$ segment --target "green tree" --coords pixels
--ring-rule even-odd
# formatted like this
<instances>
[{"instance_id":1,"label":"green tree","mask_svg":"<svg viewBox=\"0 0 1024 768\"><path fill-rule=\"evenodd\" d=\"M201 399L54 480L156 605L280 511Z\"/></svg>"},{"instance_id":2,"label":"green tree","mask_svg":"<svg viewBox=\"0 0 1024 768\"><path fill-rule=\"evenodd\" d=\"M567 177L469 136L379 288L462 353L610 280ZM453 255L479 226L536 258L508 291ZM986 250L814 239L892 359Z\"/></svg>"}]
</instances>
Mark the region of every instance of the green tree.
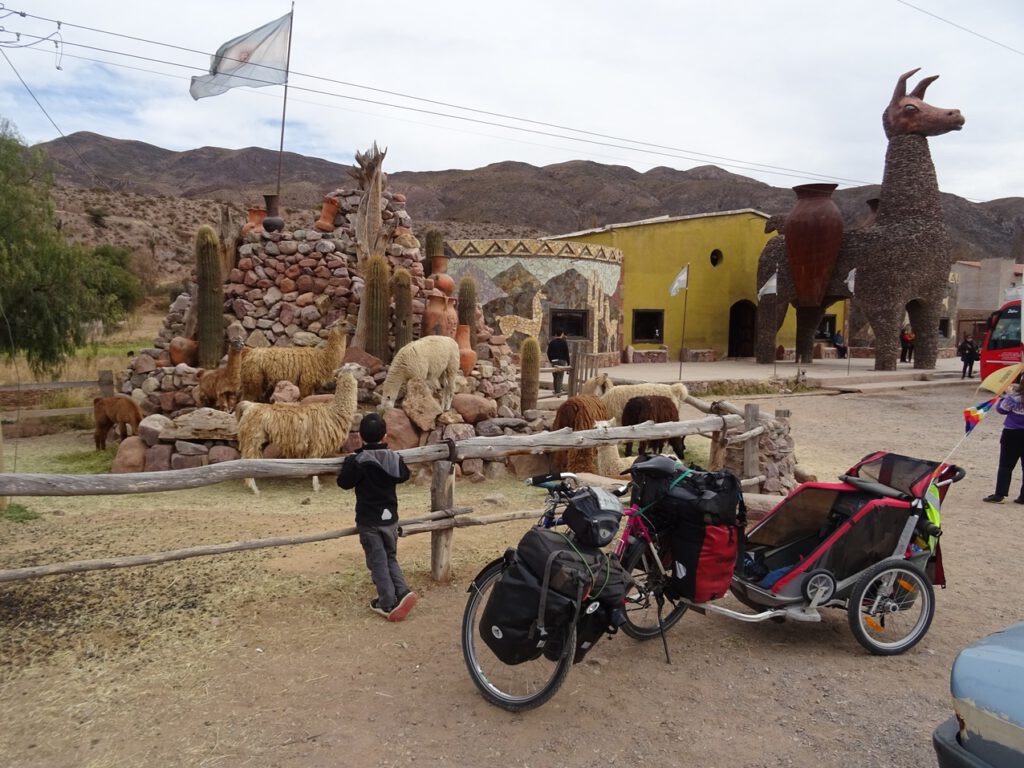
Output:
<instances>
[{"instance_id":1,"label":"green tree","mask_svg":"<svg viewBox=\"0 0 1024 768\"><path fill-rule=\"evenodd\" d=\"M51 178L42 152L27 147L10 121L0 118L0 353L13 357L22 351L32 371L37 374L54 371L85 342L84 324L94 321L114 322L141 301L137 281L125 267L129 255L108 247L94 250L66 243L57 228L50 194Z\"/></svg>"}]
</instances>

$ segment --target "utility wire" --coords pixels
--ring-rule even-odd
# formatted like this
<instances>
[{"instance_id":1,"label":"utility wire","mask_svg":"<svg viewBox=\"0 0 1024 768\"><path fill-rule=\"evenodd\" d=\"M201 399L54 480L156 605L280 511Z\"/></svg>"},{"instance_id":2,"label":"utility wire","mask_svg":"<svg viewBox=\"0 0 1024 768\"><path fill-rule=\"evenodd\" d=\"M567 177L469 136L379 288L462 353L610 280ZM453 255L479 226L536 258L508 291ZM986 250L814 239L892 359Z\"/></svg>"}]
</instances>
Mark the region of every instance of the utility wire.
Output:
<instances>
[{"instance_id":1,"label":"utility wire","mask_svg":"<svg viewBox=\"0 0 1024 768\"><path fill-rule=\"evenodd\" d=\"M730 166L746 170L761 168L774 171L785 171L787 175L800 178L813 177L842 181L858 184L871 184L863 180L849 179L796 169L751 161L606 134L543 121L469 107L456 104L306 73L293 71L288 74L338 85L365 90L447 108L564 131L569 131L596 138L627 143L682 155L656 153L702 163L707 159L739 164ZM207 52L163 42L28 14L20 14L37 20L186 52L209 56ZM141 58L146 60L195 69L195 67L94 47L93 50ZM394 108L421 111L414 108L370 100L365 102ZM451 119L470 119L453 115L425 110L425 114L439 115ZM311 89L311 92L345 98L356 98ZM496 125L514 130L527 130L521 128L481 121L485 125ZM600 145L617 147L619 145L594 142ZM583 140L558 135L578 142ZM541 131L541 135L557 135ZM72 43L67 44L90 47Z\"/></svg>"},{"instance_id":2,"label":"utility wire","mask_svg":"<svg viewBox=\"0 0 1024 768\"><path fill-rule=\"evenodd\" d=\"M81 155L75 147L73 142L69 141L68 138L43 106L32 90L23 78L10 60L6 52L0 47L0 53L7 62L18 79L43 113L60 135L64 139L81 162L89 171L97 182L103 185L109 192L113 193L113 189L106 183Z\"/></svg>"},{"instance_id":3,"label":"utility wire","mask_svg":"<svg viewBox=\"0 0 1024 768\"><path fill-rule=\"evenodd\" d=\"M632 142L641 146L631 146L610 141L574 136L445 112L334 92L321 89L298 86L293 83L288 86L293 90L438 117L472 123L603 147L700 163L713 159L721 166L746 171L800 179L811 178L860 185L869 185L875 182L823 174L743 161L733 161L719 156L695 153L700 156L682 154L688 150L655 149L658 145L641 142ZM64 40L64 45L188 69L195 71L195 67L176 62ZM347 85L343 82L292 72L291 76L309 77ZM249 77L250 82L269 85L276 84ZM602 135L590 133L593 137ZM627 138L620 141L632 141Z\"/></svg>"},{"instance_id":4,"label":"utility wire","mask_svg":"<svg viewBox=\"0 0 1024 768\"><path fill-rule=\"evenodd\" d=\"M957 23L924 9L903 0L895 0L900 4L924 14L974 36L1010 51L1019 55L1024 55L1024 51L1012 47Z\"/></svg>"}]
</instances>

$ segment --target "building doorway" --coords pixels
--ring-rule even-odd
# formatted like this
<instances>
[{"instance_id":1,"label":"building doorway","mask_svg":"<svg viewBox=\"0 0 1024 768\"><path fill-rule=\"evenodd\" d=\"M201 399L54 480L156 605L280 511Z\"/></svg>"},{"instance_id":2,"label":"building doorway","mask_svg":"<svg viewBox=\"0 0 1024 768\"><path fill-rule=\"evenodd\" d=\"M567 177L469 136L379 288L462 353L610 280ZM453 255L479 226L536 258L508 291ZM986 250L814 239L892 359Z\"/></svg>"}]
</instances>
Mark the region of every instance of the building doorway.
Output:
<instances>
[{"instance_id":1,"label":"building doorway","mask_svg":"<svg viewBox=\"0 0 1024 768\"><path fill-rule=\"evenodd\" d=\"M757 310L755 305L747 300L741 300L731 306L729 316L728 357L752 357L754 353L754 344L756 336L756 320Z\"/></svg>"}]
</instances>

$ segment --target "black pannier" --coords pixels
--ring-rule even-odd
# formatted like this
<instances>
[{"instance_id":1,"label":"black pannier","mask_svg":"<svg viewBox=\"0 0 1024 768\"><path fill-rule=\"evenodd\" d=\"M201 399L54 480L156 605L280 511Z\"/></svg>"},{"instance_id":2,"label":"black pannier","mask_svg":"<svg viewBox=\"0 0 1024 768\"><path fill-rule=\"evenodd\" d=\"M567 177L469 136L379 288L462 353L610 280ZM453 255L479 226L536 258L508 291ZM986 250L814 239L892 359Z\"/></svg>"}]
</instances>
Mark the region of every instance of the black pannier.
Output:
<instances>
[{"instance_id":1,"label":"black pannier","mask_svg":"<svg viewBox=\"0 0 1024 768\"><path fill-rule=\"evenodd\" d=\"M622 508L618 498L609 492L600 488L582 487L573 494L562 516L564 522L575 534L577 542L588 548L601 548L611 543L617 533L622 516Z\"/></svg>"},{"instance_id":2,"label":"black pannier","mask_svg":"<svg viewBox=\"0 0 1024 768\"><path fill-rule=\"evenodd\" d=\"M638 505L646 519L658 530L671 529L681 519L708 525L736 525L742 495L739 480L729 471L706 471L699 468L688 468L666 457L656 456L645 461L637 460L631 469L634 482L632 502Z\"/></svg>"},{"instance_id":3,"label":"black pannier","mask_svg":"<svg viewBox=\"0 0 1024 768\"><path fill-rule=\"evenodd\" d=\"M542 653L554 660L561 656L567 625L575 619L582 600L589 595L598 601L599 607L583 626L578 627L576 660L580 660L603 632L614 630L625 619L622 610L629 579L615 560L600 552L579 551L563 533L532 527L520 541L508 566L494 587L482 614L479 629L482 640L503 663L514 665L535 659Z\"/></svg>"}]
</instances>

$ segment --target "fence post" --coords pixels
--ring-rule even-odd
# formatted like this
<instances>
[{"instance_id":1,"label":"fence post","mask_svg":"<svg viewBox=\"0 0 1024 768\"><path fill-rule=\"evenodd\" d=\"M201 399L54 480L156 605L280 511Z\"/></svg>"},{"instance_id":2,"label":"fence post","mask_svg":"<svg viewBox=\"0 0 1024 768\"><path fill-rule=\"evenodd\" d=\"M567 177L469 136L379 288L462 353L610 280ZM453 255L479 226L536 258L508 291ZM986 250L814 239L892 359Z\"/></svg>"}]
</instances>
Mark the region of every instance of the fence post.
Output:
<instances>
[{"instance_id":1,"label":"fence post","mask_svg":"<svg viewBox=\"0 0 1024 768\"><path fill-rule=\"evenodd\" d=\"M98 385L101 397L109 397L114 395L114 381L113 372L110 370L102 370L98 372Z\"/></svg>"},{"instance_id":2,"label":"fence post","mask_svg":"<svg viewBox=\"0 0 1024 768\"><path fill-rule=\"evenodd\" d=\"M743 479L750 478L758 476L758 448L759 440L755 437L743 441ZM744 432L753 429L757 426L759 409L758 405L747 403L744 408Z\"/></svg>"},{"instance_id":3,"label":"fence post","mask_svg":"<svg viewBox=\"0 0 1024 768\"><path fill-rule=\"evenodd\" d=\"M442 460L432 462L431 501L431 511L452 509L454 505L453 491L454 485L454 467L452 461ZM449 582L451 578L451 568L450 559L454 527L431 532L431 574L434 582Z\"/></svg>"},{"instance_id":4,"label":"fence post","mask_svg":"<svg viewBox=\"0 0 1024 768\"><path fill-rule=\"evenodd\" d=\"M3 445L3 441L2 424L0 424L0 473L4 472ZM9 501L9 497L0 495L0 511L4 510L7 506Z\"/></svg>"}]
</instances>

